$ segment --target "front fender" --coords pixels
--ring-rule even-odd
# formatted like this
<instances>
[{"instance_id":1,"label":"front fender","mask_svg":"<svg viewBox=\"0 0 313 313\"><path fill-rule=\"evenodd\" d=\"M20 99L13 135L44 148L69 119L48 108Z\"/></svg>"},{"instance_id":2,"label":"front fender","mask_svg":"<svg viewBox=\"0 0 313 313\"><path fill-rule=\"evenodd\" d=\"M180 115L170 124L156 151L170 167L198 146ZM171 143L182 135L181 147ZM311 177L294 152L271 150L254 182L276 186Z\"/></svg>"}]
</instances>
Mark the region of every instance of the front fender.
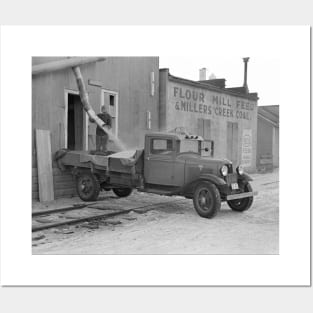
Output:
<instances>
[{"instance_id":1,"label":"front fender","mask_svg":"<svg viewBox=\"0 0 313 313\"><path fill-rule=\"evenodd\" d=\"M211 174L202 174L195 180L190 182L184 186L183 190L183 194L189 195L193 194L195 186L200 182L205 181L212 183L217 186L222 186L226 185L226 182L221 178L215 175Z\"/></svg>"},{"instance_id":2,"label":"front fender","mask_svg":"<svg viewBox=\"0 0 313 313\"><path fill-rule=\"evenodd\" d=\"M199 179L202 180L208 181L216 185L224 185L226 184L225 180L215 175L211 174L203 174L201 175L200 175Z\"/></svg>"},{"instance_id":3,"label":"front fender","mask_svg":"<svg viewBox=\"0 0 313 313\"><path fill-rule=\"evenodd\" d=\"M253 179L248 174L244 173L242 175L238 175L238 180L247 181L253 181Z\"/></svg>"}]
</instances>

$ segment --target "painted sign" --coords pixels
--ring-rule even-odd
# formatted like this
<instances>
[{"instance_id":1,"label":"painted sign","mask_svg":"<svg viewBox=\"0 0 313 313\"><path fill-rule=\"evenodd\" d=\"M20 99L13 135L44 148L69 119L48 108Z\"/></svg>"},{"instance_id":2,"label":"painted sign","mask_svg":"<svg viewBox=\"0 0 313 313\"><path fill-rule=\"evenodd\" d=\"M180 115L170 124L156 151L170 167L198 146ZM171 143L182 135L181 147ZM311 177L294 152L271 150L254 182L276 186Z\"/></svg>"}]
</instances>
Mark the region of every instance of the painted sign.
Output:
<instances>
[{"instance_id":1,"label":"painted sign","mask_svg":"<svg viewBox=\"0 0 313 313\"><path fill-rule=\"evenodd\" d=\"M242 158L241 165L244 167L251 167L252 165L252 129L243 129L242 140Z\"/></svg>"},{"instance_id":2,"label":"painted sign","mask_svg":"<svg viewBox=\"0 0 313 313\"><path fill-rule=\"evenodd\" d=\"M182 86L173 86L171 91L172 95L172 100L176 110L191 113L197 113L205 115L213 115L221 117L239 119L252 120L252 114L255 109L256 104L248 100L238 99L238 97L212 92L202 91L201 90Z\"/></svg>"}]
</instances>

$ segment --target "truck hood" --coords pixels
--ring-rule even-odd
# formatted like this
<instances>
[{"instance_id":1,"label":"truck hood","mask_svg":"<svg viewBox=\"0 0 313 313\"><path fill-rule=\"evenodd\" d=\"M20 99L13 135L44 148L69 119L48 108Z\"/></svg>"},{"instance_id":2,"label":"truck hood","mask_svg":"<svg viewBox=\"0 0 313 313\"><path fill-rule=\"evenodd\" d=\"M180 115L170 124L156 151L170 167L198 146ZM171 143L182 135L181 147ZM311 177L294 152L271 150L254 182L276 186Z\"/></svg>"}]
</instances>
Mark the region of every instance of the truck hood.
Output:
<instances>
[{"instance_id":1,"label":"truck hood","mask_svg":"<svg viewBox=\"0 0 313 313\"><path fill-rule=\"evenodd\" d=\"M222 166L225 165L231 165L232 163L230 160L226 159L218 159L207 157L202 157L197 154L189 153L182 153L178 158L182 160L185 160L187 168L188 167L194 167L196 166L201 168L201 172L204 173L211 173L218 174L219 176L219 171Z\"/></svg>"},{"instance_id":2,"label":"truck hood","mask_svg":"<svg viewBox=\"0 0 313 313\"><path fill-rule=\"evenodd\" d=\"M220 159L208 157L203 157L198 154L194 153L181 153L178 157L179 159L183 159L187 161L193 162L208 163L212 163L227 164L231 164L233 163L229 160L225 158L226 159Z\"/></svg>"}]
</instances>

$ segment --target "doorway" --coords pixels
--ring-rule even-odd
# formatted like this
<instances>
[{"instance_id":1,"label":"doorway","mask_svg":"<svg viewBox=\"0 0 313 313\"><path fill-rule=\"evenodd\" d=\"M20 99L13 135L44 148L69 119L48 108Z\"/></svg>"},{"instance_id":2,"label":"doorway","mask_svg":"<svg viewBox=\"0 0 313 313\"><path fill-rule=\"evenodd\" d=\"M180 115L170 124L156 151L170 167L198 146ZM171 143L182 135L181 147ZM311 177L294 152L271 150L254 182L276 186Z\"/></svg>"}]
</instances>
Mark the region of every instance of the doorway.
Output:
<instances>
[{"instance_id":1,"label":"doorway","mask_svg":"<svg viewBox=\"0 0 313 313\"><path fill-rule=\"evenodd\" d=\"M65 145L67 149L74 150L87 150L86 136L86 132L88 120L84 111L82 103L78 92L73 91L65 91L65 108L66 112L65 117Z\"/></svg>"},{"instance_id":2,"label":"doorway","mask_svg":"<svg viewBox=\"0 0 313 313\"><path fill-rule=\"evenodd\" d=\"M227 158L232 161L233 165L236 166L238 161L238 123L231 122L227 122Z\"/></svg>"},{"instance_id":3,"label":"doorway","mask_svg":"<svg viewBox=\"0 0 313 313\"><path fill-rule=\"evenodd\" d=\"M112 131L115 136L118 137L118 92L102 89L101 96L101 103L100 112L102 106L106 106L107 112L111 115L112 119Z\"/></svg>"}]
</instances>

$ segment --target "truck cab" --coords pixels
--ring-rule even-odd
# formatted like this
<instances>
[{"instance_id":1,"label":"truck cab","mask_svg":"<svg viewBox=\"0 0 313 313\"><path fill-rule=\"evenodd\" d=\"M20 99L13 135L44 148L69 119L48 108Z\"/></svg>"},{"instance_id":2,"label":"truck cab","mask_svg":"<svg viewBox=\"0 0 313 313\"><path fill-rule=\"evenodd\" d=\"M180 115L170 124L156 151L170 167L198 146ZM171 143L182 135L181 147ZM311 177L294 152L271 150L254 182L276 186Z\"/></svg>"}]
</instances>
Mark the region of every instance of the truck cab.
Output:
<instances>
[{"instance_id":1,"label":"truck cab","mask_svg":"<svg viewBox=\"0 0 313 313\"><path fill-rule=\"evenodd\" d=\"M220 160L202 156L203 149L202 146L203 139L201 136L170 133L151 133L146 135L145 139L144 158L144 173L145 183L150 186L154 185L160 187L165 186L182 188L193 181L206 174L215 174L220 177L219 168L225 165L231 169L232 163L227 160Z\"/></svg>"}]
</instances>

